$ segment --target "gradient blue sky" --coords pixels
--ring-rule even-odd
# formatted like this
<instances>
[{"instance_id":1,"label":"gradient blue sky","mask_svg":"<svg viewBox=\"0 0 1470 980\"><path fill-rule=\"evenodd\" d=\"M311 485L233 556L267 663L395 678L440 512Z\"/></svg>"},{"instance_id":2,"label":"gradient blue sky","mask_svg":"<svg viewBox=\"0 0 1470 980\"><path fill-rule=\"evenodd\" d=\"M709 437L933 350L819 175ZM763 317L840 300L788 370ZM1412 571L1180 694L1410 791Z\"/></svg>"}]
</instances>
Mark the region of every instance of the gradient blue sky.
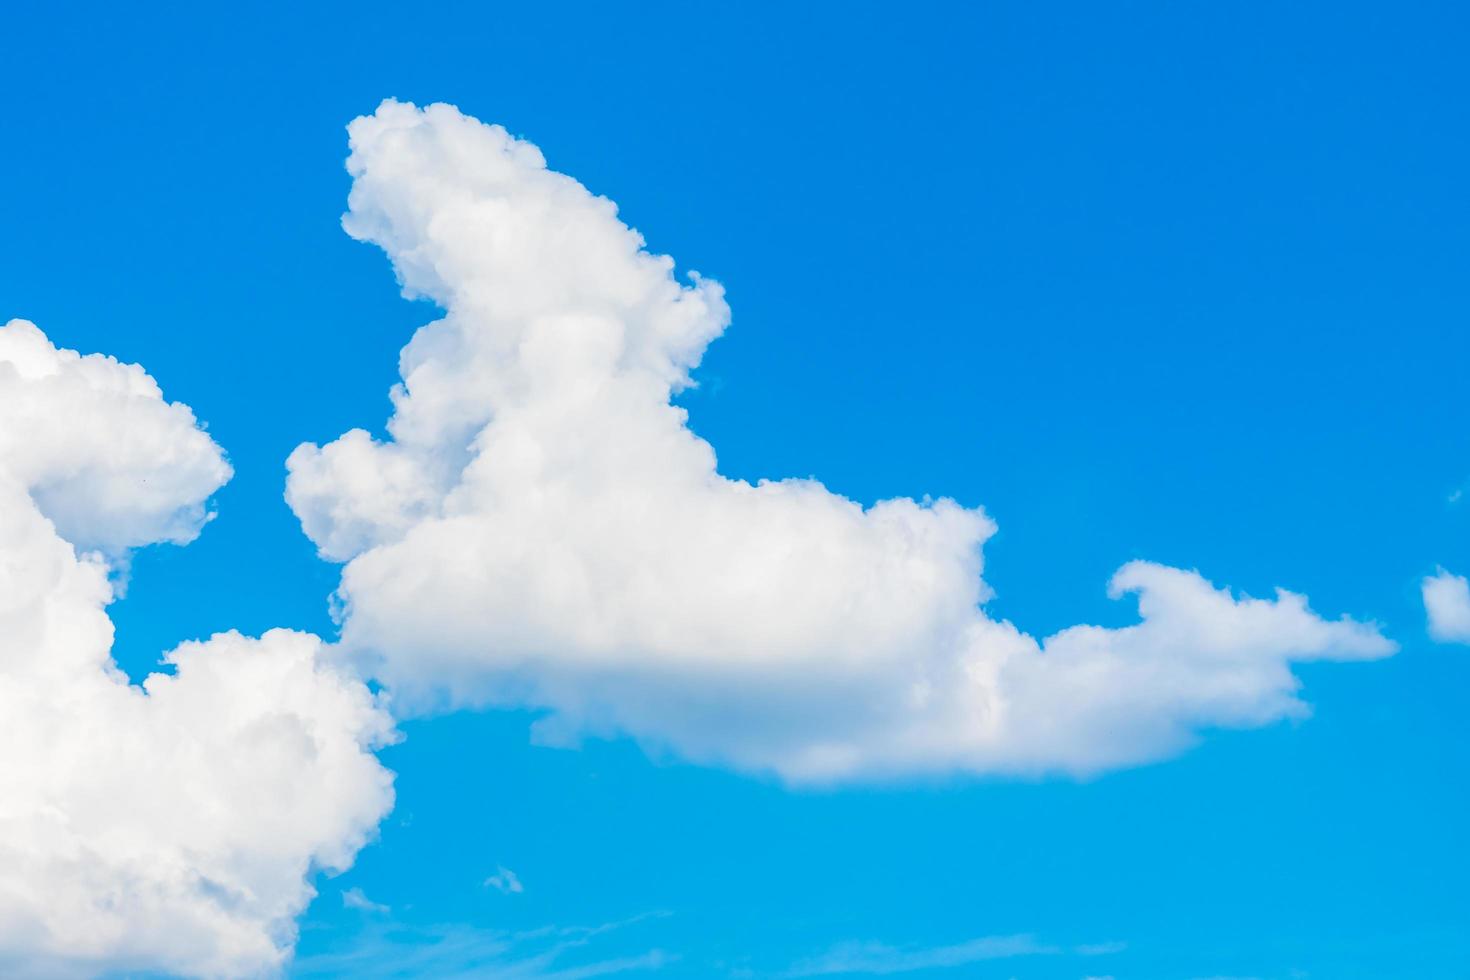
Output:
<instances>
[{"instance_id":1,"label":"gradient blue sky","mask_svg":"<svg viewBox=\"0 0 1470 980\"><path fill-rule=\"evenodd\" d=\"M0 20L0 316L34 319L59 344L139 362L206 421L238 471L199 542L139 554L128 597L114 607L120 663L137 677L176 642L228 628L333 630L326 603L339 570L319 560L280 496L289 450L386 416L398 349L434 311L402 300L382 254L343 235L345 123L387 98L449 102L540 144L552 165L613 199L654 248L725 283L735 316L681 400L731 476L813 475L858 500L941 492L987 509L1002 529L985 551L994 612L1040 635L1079 621L1119 626L1134 614L1103 591L1111 571L1133 557L1181 565L1259 596L1280 585L1309 595L1318 611L1378 619L1403 651L1387 661L1300 668L1315 717L1258 731L1214 733L1185 757L1084 782L958 779L819 792L648 757L622 740L563 750L529 746L525 713L464 714L411 723L384 759L399 775L397 808L348 874L326 881L301 927L299 974L553 976L773 976L847 967L928 977L1470 977L1468 650L1428 642L1417 587L1436 564L1470 569L1470 404L1465 399L1470 320L1466 12L1459 4L1156 4L450 5L355 4L227 10L16 4ZM524 890L485 885L503 867Z\"/></svg>"}]
</instances>

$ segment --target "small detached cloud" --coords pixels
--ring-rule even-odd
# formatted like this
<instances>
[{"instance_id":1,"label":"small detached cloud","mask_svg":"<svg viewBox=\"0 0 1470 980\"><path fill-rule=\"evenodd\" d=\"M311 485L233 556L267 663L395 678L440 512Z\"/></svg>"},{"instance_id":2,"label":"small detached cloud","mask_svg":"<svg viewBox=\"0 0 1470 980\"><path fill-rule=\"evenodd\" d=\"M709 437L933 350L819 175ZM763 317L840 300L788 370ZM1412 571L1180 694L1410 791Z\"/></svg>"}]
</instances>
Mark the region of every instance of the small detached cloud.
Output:
<instances>
[{"instance_id":1,"label":"small detached cloud","mask_svg":"<svg viewBox=\"0 0 1470 980\"><path fill-rule=\"evenodd\" d=\"M342 902L345 907L375 914L386 914L391 910L388 906L370 900L360 888L350 888L342 892Z\"/></svg>"},{"instance_id":2,"label":"small detached cloud","mask_svg":"<svg viewBox=\"0 0 1470 980\"><path fill-rule=\"evenodd\" d=\"M1470 644L1470 580L1441 568L1434 575L1428 576L1422 582L1422 594L1428 621L1428 631L1432 639L1440 642Z\"/></svg>"},{"instance_id":3,"label":"small detached cloud","mask_svg":"<svg viewBox=\"0 0 1470 980\"><path fill-rule=\"evenodd\" d=\"M523 885L518 876L512 871L504 867L498 867L496 872L484 880L484 886L496 889L504 894L521 894L524 890Z\"/></svg>"}]
</instances>

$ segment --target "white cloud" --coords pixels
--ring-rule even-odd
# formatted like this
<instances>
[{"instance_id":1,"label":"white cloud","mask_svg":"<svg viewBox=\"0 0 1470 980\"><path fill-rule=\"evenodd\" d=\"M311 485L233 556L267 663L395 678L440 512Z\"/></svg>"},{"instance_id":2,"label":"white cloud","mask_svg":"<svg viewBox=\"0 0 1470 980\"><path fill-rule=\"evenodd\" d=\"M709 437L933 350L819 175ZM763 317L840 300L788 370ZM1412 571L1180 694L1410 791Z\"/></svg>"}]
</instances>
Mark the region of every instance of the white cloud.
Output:
<instances>
[{"instance_id":1,"label":"white cloud","mask_svg":"<svg viewBox=\"0 0 1470 980\"><path fill-rule=\"evenodd\" d=\"M1373 659L1395 649L1372 625L1317 617L1302 597L1281 591L1271 601L1235 597L1192 572L1135 562L1112 580L1113 595L1137 595L1142 622L1121 630L1077 626L1041 642L984 614L981 547L996 527L984 513L947 500L887 500L865 508L807 479L750 484L718 475L713 448L693 434L670 398L730 318L720 285L694 275L681 285L668 258L649 254L609 202L547 168L537 148L440 104L423 110L391 101L350 125L352 189L345 230L386 250L407 296L432 298L447 314L418 332L403 352L386 443L358 429L323 447L302 446L290 457L287 499L324 555L343 562L344 647L394 690L396 704L418 711L457 705L528 704L551 709L537 733L548 741L617 730L691 758L813 781L943 770L1088 772L1169 756L1210 726L1254 726L1305 713L1290 666L1297 659Z\"/></svg>"},{"instance_id":2,"label":"white cloud","mask_svg":"<svg viewBox=\"0 0 1470 980\"><path fill-rule=\"evenodd\" d=\"M483 884L487 887L492 887L505 894L518 894L524 891L523 884L515 873L509 869L502 867L498 867L496 873L486 878Z\"/></svg>"},{"instance_id":3,"label":"white cloud","mask_svg":"<svg viewBox=\"0 0 1470 980\"><path fill-rule=\"evenodd\" d=\"M391 911L387 905L375 902L368 898L362 889L354 887L342 891L341 896L344 907L376 914L385 914Z\"/></svg>"},{"instance_id":4,"label":"white cloud","mask_svg":"<svg viewBox=\"0 0 1470 980\"><path fill-rule=\"evenodd\" d=\"M217 446L198 428L189 407L164 401L156 382L140 367L100 355L83 356L53 347L41 331L28 321L12 320L0 332L0 457L5 480L25 490L67 543L84 550L99 549L117 557L130 548L161 541L185 544L196 536L205 518L204 501L232 475Z\"/></svg>"},{"instance_id":5,"label":"white cloud","mask_svg":"<svg viewBox=\"0 0 1470 980\"><path fill-rule=\"evenodd\" d=\"M1440 568L1436 574L1423 579L1421 587L1428 620L1428 630L1431 637L1439 642L1470 643L1470 581Z\"/></svg>"},{"instance_id":6,"label":"white cloud","mask_svg":"<svg viewBox=\"0 0 1470 980\"><path fill-rule=\"evenodd\" d=\"M1027 956L1060 954L1062 950L1053 946L1041 945L1029 934L981 938L946 946L902 949L878 942L846 943L834 947L822 955L801 961L782 975L791 978L837 975L885 975L964 966L990 960Z\"/></svg>"},{"instance_id":7,"label":"white cloud","mask_svg":"<svg viewBox=\"0 0 1470 980\"><path fill-rule=\"evenodd\" d=\"M347 867L392 802L391 778L369 750L391 736L391 723L363 684L320 663L318 638L278 629L254 640L232 633L181 646L164 658L170 669L132 686L111 661L112 625L105 612L126 549L156 541L189 541L205 519L204 501L230 474L221 454L184 406L169 404L142 368L55 348L33 324L15 320L0 329L0 836L0 974L56 976L128 970L231 976L270 970L285 960L294 935L293 919L312 897L309 871Z\"/></svg>"}]
</instances>

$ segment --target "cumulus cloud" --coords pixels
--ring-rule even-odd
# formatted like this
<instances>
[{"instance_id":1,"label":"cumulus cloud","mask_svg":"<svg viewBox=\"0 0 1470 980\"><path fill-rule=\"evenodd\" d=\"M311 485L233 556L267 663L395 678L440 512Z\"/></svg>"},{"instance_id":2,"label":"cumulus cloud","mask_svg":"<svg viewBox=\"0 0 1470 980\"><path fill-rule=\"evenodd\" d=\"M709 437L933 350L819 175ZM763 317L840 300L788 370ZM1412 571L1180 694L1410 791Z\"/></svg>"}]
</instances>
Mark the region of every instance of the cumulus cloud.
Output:
<instances>
[{"instance_id":1,"label":"cumulus cloud","mask_svg":"<svg viewBox=\"0 0 1470 980\"><path fill-rule=\"evenodd\" d=\"M1252 600L1217 588L1194 572L1138 562L1122 567L1111 583L1114 596L1136 596L1142 621L1123 630L1078 626L1041 641L983 613L982 546L996 526L982 511L949 500L892 499L864 507L806 479L743 482L719 475L713 448L695 435L671 398L730 319L721 286L696 274L676 279L672 259L648 253L611 202L547 167L537 147L441 104L422 109L392 101L350 125L352 187L344 229L388 253L406 297L432 299L446 314L418 331L403 351L386 441L357 429L324 446L303 445L290 456L287 499L323 555L342 562L343 644L411 710L512 703L548 709L537 733L547 741L617 731L694 759L814 781L944 770L1091 772L1171 755L1209 726L1253 726L1303 714L1293 661L1382 657L1394 649L1371 624L1319 618L1297 594Z\"/></svg>"},{"instance_id":2,"label":"cumulus cloud","mask_svg":"<svg viewBox=\"0 0 1470 980\"><path fill-rule=\"evenodd\" d=\"M1424 579L1421 584L1423 600L1428 618L1428 630L1431 637L1439 642L1470 643L1470 582L1464 577L1455 575L1440 568L1437 573Z\"/></svg>"},{"instance_id":3,"label":"cumulus cloud","mask_svg":"<svg viewBox=\"0 0 1470 980\"><path fill-rule=\"evenodd\" d=\"M126 550L156 541L188 542L200 531L208 496L230 476L222 454L183 405L168 403L142 368L54 347L34 324L15 320L0 328L0 818L0 974L52 976L135 970L204 975L255 974L282 964L293 940L294 918L312 898L311 870L346 868L392 802L391 778L370 751L392 735L391 722L361 682L321 663L317 637L277 629L256 640L231 633L183 645L165 656L166 669L133 686L110 659L113 628L106 612Z\"/></svg>"},{"instance_id":4,"label":"cumulus cloud","mask_svg":"<svg viewBox=\"0 0 1470 980\"><path fill-rule=\"evenodd\" d=\"M155 542L187 543L196 536L205 518L204 501L232 475L219 449L197 425L189 407L164 401L157 384L140 366L54 348L38 328L26 321L13 320L0 331L0 408L5 424L0 429L0 463L6 483L23 488L65 541L82 550L100 550L115 558L128 549Z\"/></svg>"}]
</instances>

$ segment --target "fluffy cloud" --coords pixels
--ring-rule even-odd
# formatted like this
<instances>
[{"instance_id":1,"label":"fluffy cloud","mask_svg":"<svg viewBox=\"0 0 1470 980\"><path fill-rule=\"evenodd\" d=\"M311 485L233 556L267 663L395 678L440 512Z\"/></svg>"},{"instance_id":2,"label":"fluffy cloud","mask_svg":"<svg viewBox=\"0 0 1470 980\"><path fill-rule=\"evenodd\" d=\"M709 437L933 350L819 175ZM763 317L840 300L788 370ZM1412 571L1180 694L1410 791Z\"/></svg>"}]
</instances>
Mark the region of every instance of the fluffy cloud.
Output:
<instances>
[{"instance_id":1,"label":"fluffy cloud","mask_svg":"<svg viewBox=\"0 0 1470 980\"><path fill-rule=\"evenodd\" d=\"M351 125L349 234L384 248L408 297L433 299L446 315L418 331L402 353L387 442L356 429L324 447L302 446L290 457L287 499L324 556L346 562L340 586L344 647L393 689L398 704L418 711L457 705L526 704L549 709L538 730L547 740L617 730L691 758L814 781L940 770L1090 772L1176 753L1206 726L1256 726L1305 712L1290 665L1294 660L1378 658L1394 649L1370 624L1320 618L1291 592L1264 601L1233 596L1192 572L1135 562L1117 572L1112 593L1137 596L1142 622L1120 630L1076 626L1041 642L983 614L982 545L995 529L985 513L948 501L887 500L865 508L809 480L742 482L720 476L712 448L692 433L671 397L730 318L720 285L696 275L676 280L671 259L650 254L609 202L547 167L538 148L441 104L421 109L392 101Z\"/></svg>"},{"instance_id":2,"label":"fluffy cloud","mask_svg":"<svg viewBox=\"0 0 1470 980\"><path fill-rule=\"evenodd\" d=\"M346 867L392 803L391 778L370 751L392 735L391 723L362 683L321 663L318 638L279 629L254 640L232 633L181 646L164 658L169 669L132 686L111 661L112 625L105 612L126 549L157 541L187 542L199 532L207 497L229 477L229 467L185 406L164 402L157 385L139 366L58 349L31 323L16 320L0 328L0 787L0 974L53 976L131 969L207 975L255 974L283 963L293 938L293 920L312 897L309 871Z\"/></svg>"},{"instance_id":3,"label":"fluffy cloud","mask_svg":"<svg viewBox=\"0 0 1470 980\"><path fill-rule=\"evenodd\" d=\"M1470 582L1441 568L1435 575L1426 577L1422 582L1422 595L1428 619L1428 628L1431 638L1441 642L1470 643Z\"/></svg>"}]
</instances>

